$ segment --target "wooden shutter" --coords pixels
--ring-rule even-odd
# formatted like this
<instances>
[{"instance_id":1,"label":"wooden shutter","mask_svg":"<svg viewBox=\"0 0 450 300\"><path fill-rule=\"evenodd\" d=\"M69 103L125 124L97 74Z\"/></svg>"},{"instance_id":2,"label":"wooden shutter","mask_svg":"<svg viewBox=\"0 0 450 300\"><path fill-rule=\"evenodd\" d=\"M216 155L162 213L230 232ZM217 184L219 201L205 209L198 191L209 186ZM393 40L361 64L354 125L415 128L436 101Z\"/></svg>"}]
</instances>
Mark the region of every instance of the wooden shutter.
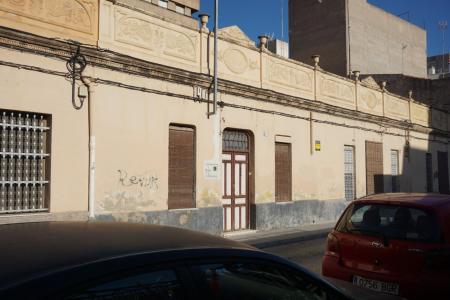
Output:
<instances>
[{"instance_id":1,"label":"wooden shutter","mask_svg":"<svg viewBox=\"0 0 450 300\"><path fill-rule=\"evenodd\" d=\"M286 143L276 143L275 147L275 200L278 202L292 201L292 177L291 154L291 145Z\"/></svg>"},{"instance_id":2,"label":"wooden shutter","mask_svg":"<svg viewBox=\"0 0 450 300\"><path fill-rule=\"evenodd\" d=\"M384 186L383 163L383 148L382 143L372 142L366 141L366 191L367 195L375 194L384 192Z\"/></svg>"},{"instance_id":3,"label":"wooden shutter","mask_svg":"<svg viewBox=\"0 0 450 300\"><path fill-rule=\"evenodd\" d=\"M439 150L438 155L438 175L439 189L439 193L444 194L449 194L449 181L448 160L448 153L446 152L440 152Z\"/></svg>"},{"instance_id":4,"label":"wooden shutter","mask_svg":"<svg viewBox=\"0 0 450 300\"><path fill-rule=\"evenodd\" d=\"M169 177L168 184L169 188L168 199L168 208L172 209L195 208L195 133L194 129L186 127L180 127L170 126L169 133Z\"/></svg>"},{"instance_id":5,"label":"wooden shutter","mask_svg":"<svg viewBox=\"0 0 450 300\"><path fill-rule=\"evenodd\" d=\"M426 172L427 188L427 192L433 192L433 173L432 158L432 154L430 153L426 153Z\"/></svg>"}]
</instances>

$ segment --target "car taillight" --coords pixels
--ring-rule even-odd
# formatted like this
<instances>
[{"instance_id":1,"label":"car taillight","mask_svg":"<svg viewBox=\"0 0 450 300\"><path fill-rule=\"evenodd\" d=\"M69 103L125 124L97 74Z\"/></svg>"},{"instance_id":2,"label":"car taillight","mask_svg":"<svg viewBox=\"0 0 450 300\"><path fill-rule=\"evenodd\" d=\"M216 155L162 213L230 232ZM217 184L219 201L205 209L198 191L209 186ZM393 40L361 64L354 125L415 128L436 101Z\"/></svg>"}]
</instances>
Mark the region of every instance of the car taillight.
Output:
<instances>
[{"instance_id":1,"label":"car taillight","mask_svg":"<svg viewBox=\"0 0 450 300\"><path fill-rule=\"evenodd\" d=\"M326 255L338 257L340 257L340 249L339 242L336 236L331 233L330 233L327 238Z\"/></svg>"}]
</instances>

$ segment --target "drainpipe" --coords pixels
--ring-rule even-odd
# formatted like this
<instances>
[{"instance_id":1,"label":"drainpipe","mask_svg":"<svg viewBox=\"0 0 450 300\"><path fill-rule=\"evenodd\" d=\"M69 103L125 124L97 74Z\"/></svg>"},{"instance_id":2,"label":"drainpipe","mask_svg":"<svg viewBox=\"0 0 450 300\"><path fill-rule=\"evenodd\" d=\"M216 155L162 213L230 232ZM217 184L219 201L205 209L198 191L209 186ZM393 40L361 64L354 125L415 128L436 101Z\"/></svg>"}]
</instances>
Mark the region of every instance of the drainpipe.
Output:
<instances>
[{"instance_id":1,"label":"drainpipe","mask_svg":"<svg viewBox=\"0 0 450 300\"><path fill-rule=\"evenodd\" d=\"M209 116L214 115L216 115L217 111L217 105L218 83L218 72L217 68L218 64L218 15L218 0L215 0L214 9L214 80L213 101L213 111L210 113L208 113Z\"/></svg>"},{"instance_id":2,"label":"drainpipe","mask_svg":"<svg viewBox=\"0 0 450 300\"><path fill-rule=\"evenodd\" d=\"M96 146L94 126L93 106L94 86L93 82L88 80L84 76L80 76L81 80L88 90L88 121L89 143L89 168L88 191L88 213L89 219L95 219L95 182L96 160Z\"/></svg>"},{"instance_id":3,"label":"drainpipe","mask_svg":"<svg viewBox=\"0 0 450 300\"><path fill-rule=\"evenodd\" d=\"M320 62L320 55L313 55L311 58L313 59L314 65L314 100L317 101L318 99L317 92L318 94L317 88L318 90L317 77L317 73L320 68L319 64ZM309 115L309 119L310 125L309 123L310 135L310 154L313 155L315 150L314 139L313 116L314 118L312 110L310 110Z\"/></svg>"},{"instance_id":4,"label":"drainpipe","mask_svg":"<svg viewBox=\"0 0 450 300\"><path fill-rule=\"evenodd\" d=\"M213 112L208 112L208 116L214 116L213 123L213 129L214 133L213 140L214 153L214 157L212 161L219 168L221 160L221 153L222 149L221 142L221 113L218 109L218 65L218 28L219 24L218 21L219 5L219 0L215 0L214 9L214 76L213 103ZM209 108L209 102L208 105Z\"/></svg>"}]
</instances>

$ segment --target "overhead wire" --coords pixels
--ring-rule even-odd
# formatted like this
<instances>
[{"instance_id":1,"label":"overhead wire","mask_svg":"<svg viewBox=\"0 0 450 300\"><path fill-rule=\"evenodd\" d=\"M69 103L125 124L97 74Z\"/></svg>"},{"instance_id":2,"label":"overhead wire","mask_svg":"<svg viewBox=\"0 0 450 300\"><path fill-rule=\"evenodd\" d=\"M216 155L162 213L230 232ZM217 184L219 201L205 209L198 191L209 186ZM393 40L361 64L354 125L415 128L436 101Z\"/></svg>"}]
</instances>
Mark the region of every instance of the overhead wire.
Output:
<instances>
[{"instance_id":1,"label":"overhead wire","mask_svg":"<svg viewBox=\"0 0 450 300\"><path fill-rule=\"evenodd\" d=\"M165 91L128 84L124 83L100 78L96 78L85 76L89 80L97 84L101 84L143 92L167 96L181 99L190 100L195 102L212 104L211 100L200 99L196 97L183 94ZM223 101L218 101L218 106L222 108L226 107L245 110L258 112L268 114L277 115L285 117L308 121L312 120L310 118L294 114L282 112L274 110L270 110L243 105L234 104ZM317 119L312 119L313 122L364 131L394 136L404 137L404 134L400 134L386 131L387 130L381 130L343 123ZM0 61L0 66L4 66L14 68L37 72L67 78L67 73L59 71L47 69L40 67L27 65L4 61ZM415 136L411 136L411 138L418 140L430 141L431 139L422 138ZM435 139L431 141L445 144L445 142ZM136 75L134 72L132 75Z\"/></svg>"}]
</instances>

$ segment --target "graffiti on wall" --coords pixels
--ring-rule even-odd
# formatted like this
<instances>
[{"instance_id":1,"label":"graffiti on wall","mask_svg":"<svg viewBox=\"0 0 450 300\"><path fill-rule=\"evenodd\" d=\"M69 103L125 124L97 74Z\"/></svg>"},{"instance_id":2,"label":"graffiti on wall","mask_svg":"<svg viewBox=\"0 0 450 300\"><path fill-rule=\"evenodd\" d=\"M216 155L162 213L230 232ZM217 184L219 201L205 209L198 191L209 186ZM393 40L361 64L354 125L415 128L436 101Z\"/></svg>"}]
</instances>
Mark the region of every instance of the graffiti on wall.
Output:
<instances>
[{"instance_id":1,"label":"graffiti on wall","mask_svg":"<svg viewBox=\"0 0 450 300\"><path fill-rule=\"evenodd\" d=\"M131 175L131 176L124 170L118 170L119 176L119 184L125 187L128 187L135 186L147 189L153 191L158 191L159 188L158 183L159 178L155 176L146 174L144 175Z\"/></svg>"},{"instance_id":2,"label":"graffiti on wall","mask_svg":"<svg viewBox=\"0 0 450 300\"><path fill-rule=\"evenodd\" d=\"M137 211L135 212L152 210L157 204L157 194L159 191L159 177L148 172L138 175L129 173L125 170L119 168L115 176L117 179L117 186L106 193L103 201L97 201L97 209L100 211Z\"/></svg>"}]
</instances>

